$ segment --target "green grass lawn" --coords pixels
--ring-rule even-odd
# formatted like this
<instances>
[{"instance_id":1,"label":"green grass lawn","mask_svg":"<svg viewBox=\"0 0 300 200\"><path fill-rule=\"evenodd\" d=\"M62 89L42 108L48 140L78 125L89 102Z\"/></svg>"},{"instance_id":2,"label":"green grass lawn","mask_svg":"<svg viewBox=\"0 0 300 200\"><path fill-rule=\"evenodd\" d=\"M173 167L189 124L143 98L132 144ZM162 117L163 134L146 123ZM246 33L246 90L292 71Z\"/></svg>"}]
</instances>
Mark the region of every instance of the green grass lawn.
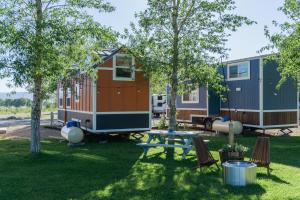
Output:
<instances>
[{"instance_id":1,"label":"green grass lawn","mask_svg":"<svg viewBox=\"0 0 300 200\"><path fill-rule=\"evenodd\" d=\"M84 146L76 148L69 148L65 143L58 140L44 140L42 144L43 152L37 156L29 155L29 142L25 140L8 140L4 138L0 140L0 199L31 199L47 199L51 200L70 199L165 199L241 199L245 200L252 199L300 199L300 137L272 137L271 142L271 166L274 170L271 176L266 176L266 169L258 168L258 176L257 185L245 187L231 187L223 184L221 171L217 171L215 167L202 171L193 169L196 164L196 159L193 150L184 162L180 160L182 151L177 150L173 159L167 159L165 154L161 153L162 149L154 149L149 152L149 158L142 159L142 149L136 146L134 141L115 140L105 144L99 144L95 142L90 142ZM212 151L214 157L218 158L217 150L227 141L226 137L210 138L209 147ZM255 142L256 137L239 137L238 142L250 147L249 157Z\"/></svg>"}]
</instances>

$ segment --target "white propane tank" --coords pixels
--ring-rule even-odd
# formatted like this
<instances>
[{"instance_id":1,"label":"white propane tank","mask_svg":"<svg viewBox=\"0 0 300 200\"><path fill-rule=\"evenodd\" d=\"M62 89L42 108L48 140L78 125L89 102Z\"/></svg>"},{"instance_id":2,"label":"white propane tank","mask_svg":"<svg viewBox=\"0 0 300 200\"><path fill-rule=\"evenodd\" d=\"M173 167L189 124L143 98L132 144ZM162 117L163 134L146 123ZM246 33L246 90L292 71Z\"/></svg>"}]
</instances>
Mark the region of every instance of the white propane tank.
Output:
<instances>
[{"instance_id":1,"label":"white propane tank","mask_svg":"<svg viewBox=\"0 0 300 200\"><path fill-rule=\"evenodd\" d=\"M83 140L84 136L83 132L80 128L76 127L69 127L65 126L61 129L61 133L62 137L69 141L69 142L74 144L79 143Z\"/></svg>"},{"instance_id":2,"label":"white propane tank","mask_svg":"<svg viewBox=\"0 0 300 200\"><path fill-rule=\"evenodd\" d=\"M213 130L218 132L229 133L229 125L230 121L226 121L224 122L221 120L216 120L213 122L212 129ZM241 122L239 121L231 121L233 125L233 130L234 134L238 134L242 133L243 130L243 126Z\"/></svg>"}]
</instances>

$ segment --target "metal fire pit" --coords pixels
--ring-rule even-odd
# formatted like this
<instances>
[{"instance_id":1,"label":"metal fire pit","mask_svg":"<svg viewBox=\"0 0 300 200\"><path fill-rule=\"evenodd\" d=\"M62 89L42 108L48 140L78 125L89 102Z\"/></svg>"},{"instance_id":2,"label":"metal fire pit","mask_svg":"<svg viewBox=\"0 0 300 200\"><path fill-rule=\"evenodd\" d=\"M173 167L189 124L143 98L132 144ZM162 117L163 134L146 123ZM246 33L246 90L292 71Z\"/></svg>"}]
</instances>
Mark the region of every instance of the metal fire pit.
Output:
<instances>
[{"instance_id":1,"label":"metal fire pit","mask_svg":"<svg viewBox=\"0 0 300 200\"><path fill-rule=\"evenodd\" d=\"M234 186L245 186L249 184L255 184L256 182L256 164L246 161L228 161L224 163L223 164L224 183L227 184Z\"/></svg>"}]
</instances>

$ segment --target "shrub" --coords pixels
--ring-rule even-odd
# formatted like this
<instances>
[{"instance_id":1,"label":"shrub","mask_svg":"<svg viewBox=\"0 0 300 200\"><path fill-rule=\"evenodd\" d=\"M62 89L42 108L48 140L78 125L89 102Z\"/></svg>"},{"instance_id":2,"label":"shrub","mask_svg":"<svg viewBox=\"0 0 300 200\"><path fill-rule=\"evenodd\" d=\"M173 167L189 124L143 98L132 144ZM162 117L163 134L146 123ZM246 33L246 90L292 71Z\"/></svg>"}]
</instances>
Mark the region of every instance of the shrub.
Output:
<instances>
[{"instance_id":1,"label":"shrub","mask_svg":"<svg viewBox=\"0 0 300 200\"><path fill-rule=\"evenodd\" d=\"M158 124L158 129L165 129L166 125L166 118L164 114L162 114Z\"/></svg>"},{"instance_id":2,"label":"shrub","mask_svg":"<svg viewBox=\"0 0 300 200\"><path fill-rule=\"evenodd\" d=\"M249 149L249 148L237 143L233 144L235 145L231 145L227 144L222 147L222 150L226 152L243 152L243 153L248 151Z\"/></svg>"}]
</instances>

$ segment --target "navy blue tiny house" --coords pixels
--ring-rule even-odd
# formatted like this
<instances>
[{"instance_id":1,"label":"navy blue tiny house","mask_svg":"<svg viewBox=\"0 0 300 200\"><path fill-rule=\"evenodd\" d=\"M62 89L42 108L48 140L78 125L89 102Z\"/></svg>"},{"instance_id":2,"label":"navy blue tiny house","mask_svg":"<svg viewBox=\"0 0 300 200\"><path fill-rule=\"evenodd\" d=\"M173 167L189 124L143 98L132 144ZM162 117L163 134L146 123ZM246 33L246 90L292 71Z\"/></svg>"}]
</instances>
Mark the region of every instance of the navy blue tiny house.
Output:
<instances>
[{"instance_id":1,"label":"navy blue tiny house","mask_svg":"<svg viewBox=\"0 0 300 200\"><path fill-rule=\"evenodd\" d=\"M280 75L277 70L278 64L274 61L269 61L263 56L254 57L225 62L220 71L225 77L225 83L229 89L229 93L224 95L229 99L225 102L220 102L219 98L211 90L201 87L190 94L186 94L182 96L177 96L177 108L178 112L177 119L180 122L202 123L207 124L207 127L215 116L230 116L233 120L237 120L242 122L244 126L263 129L272 128L282 128L297 127L299 118L298 105L298 95L296 85L294 81L290 79L286 80L277 91L276 87L280 79Z\"/></svg>"},{"instance_id":2,"label":"navy blue tiny house","mask_svg":"<svg viewBox=\"0 0 300 200\"><path fill-rule=\"evenodd\" d=\"M224 69L225 75L226 83L229 88L228 98L228 102L221 102L221 116L228 115L230 110L231 119L241 121L245 126L265 129L270 128L279 128L298 127L298 96L296 84L293 80L287 79L279 89L275 89L281 77L277 70L278 64L274 61L269 61L264 56L255 57L226 62L225 71Z\"/></svg>"},{"instance_id":3,"label":"navy blue tiny house","mask_svg":"<svg viewBox=\"0 0 300 200\"><path fill-rule=\"evenodd\" d=\"M204 124L207 129L211 129L212 123L212 119L220 115L220 99L212 90L207 87L200 87L190 92L185 94L181 96L177 96L176 102L177 112L177 122L187 123L200 124ZM167 117L168 115L168 108L167 110Z\"/></svg>"},{"instance_id":4,"label":"navy blue tiny house","mask_svg":"<svg viewBox=\"0 0 300 200\"><path fill-rule=\"evenodd\" d=\"M260 126L260 97L264 95L260 95L260 79L263 83L262 77L260 77L261 65L261 59L259 58L247 59L239 60L227 62L223 70L226 82L225 84L229 87L229 93L224 95L228 98L226 102L221 102L221 116L229 115L233 120L241 121L244 125L255 126Z\"/></svg>"}]
</instances>

